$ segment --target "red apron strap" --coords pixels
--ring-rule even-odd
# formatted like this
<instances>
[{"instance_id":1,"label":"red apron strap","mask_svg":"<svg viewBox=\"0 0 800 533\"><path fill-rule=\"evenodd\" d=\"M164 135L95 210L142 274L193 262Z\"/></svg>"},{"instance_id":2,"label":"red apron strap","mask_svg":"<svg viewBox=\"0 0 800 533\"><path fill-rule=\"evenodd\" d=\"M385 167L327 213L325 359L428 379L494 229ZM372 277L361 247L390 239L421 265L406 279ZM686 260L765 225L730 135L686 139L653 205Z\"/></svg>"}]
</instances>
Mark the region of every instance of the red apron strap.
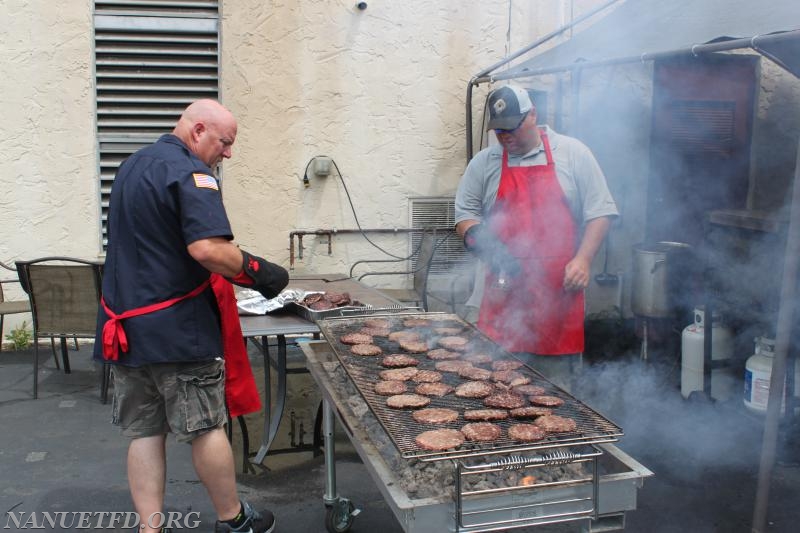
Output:
<instances>
[{"instance_id":1,"label":"red apron strap","mask_svg":"<svg viewBox=\"0 0 800 533\"><path fill-rule=\"evenodd\" d=\"M165 309L183 300L197 296L209 286L211 280L207 279L199 286L187 294L161 302L140 307L117 314L110 309L101 295L101 302L102 306L109 318L103 327L102 336L103 357L107 360L118 360L120 348L123 352L128 352L128 343L126 334L122 325L122 321L128 318L139 316Z\"/></svg>"}]
</instances>

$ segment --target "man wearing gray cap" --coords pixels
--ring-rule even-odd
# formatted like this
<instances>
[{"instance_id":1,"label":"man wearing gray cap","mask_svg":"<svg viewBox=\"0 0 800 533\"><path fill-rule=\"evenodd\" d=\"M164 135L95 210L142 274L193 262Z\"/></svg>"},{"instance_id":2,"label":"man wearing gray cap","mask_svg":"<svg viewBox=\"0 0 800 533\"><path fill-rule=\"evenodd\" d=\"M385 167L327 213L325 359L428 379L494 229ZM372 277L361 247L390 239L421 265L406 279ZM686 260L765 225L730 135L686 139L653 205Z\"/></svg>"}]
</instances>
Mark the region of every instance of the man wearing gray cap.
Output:
<instances>
[{"instance_id":1,"label":"man wearing gray cap","mask_svg":"<svg viewBox=\"0 0 800 533\"><path fill-rule=\"evenodd\" d=\"M476 278L476 287L467 306L477 310L477 327L510 352L530 354L534 367L558 384L569 389L572 375L579 367L584 346L584 290L589 284L591 262L606 236L611 220L619 214L601 169L589 149L577 139L558 134L548 127L538 127L536 109L527 91L509 84L494 90L488 97L489 120L487 129L495 132L498 143L479 152L470 162L458 187L455 206L456 231L464 237L465 247L478 257L486 267ZM476 320L474 310L467 319Z\"/></svg>"}]
</instances>

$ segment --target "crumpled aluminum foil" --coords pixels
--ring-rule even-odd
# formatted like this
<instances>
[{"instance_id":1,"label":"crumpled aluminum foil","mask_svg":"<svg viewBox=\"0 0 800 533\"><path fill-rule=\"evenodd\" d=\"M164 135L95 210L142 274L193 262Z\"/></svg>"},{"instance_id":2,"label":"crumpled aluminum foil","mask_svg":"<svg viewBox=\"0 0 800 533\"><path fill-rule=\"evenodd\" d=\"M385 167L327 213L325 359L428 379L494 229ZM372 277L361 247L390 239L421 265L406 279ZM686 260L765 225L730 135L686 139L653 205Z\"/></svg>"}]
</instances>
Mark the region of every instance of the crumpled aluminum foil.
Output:
<instances>
[{"instance_id":1,"label":"crumpled aluminum foil","mask_svg":"<svg viewBox=\"0 0 800 533\"><path fill-rule=\"evenodd\" d=\"M301 301L308 296L314 294L320 294L320 291L307 291L300 289L286 288L279 295L271 299L267 299L257 291L250 289L240 289L237 293L237 305L240 315L263 315L282 308L289 303Z\"/></svg>"}]
</instances>

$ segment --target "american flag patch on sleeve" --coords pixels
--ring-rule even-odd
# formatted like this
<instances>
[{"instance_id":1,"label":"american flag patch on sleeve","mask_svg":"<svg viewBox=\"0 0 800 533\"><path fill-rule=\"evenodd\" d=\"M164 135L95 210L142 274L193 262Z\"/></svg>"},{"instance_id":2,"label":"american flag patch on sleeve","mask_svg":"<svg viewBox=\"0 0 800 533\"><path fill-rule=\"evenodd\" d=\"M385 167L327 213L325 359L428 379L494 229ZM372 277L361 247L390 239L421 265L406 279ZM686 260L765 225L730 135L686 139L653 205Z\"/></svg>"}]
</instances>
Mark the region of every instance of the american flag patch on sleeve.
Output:
<instances>
[{"instance_id":1,"label":"american flag patch on sleeve","mask_svg":"<svg viewBox=\"0 0 800 533\"><path fill-rule=\"evenodd\" d=\"M197 188L207 188L215 190L219 190L218 186L217 181L214 177L206 174L198 173L193 173L194 182Z\"/></svg>"}]
</instances>

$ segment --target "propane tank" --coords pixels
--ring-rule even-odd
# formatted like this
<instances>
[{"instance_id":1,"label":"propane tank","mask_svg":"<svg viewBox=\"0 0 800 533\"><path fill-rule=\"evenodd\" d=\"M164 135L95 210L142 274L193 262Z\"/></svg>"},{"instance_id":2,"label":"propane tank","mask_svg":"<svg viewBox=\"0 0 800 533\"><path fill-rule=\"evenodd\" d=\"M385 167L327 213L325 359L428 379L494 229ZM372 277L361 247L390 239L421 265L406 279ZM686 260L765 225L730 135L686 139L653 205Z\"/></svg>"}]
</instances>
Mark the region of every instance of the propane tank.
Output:
<instances>
[{"instance_id":1,"label":"propane tank","mask_svg":"<svg viewBox=\"0 0 800 533\"><path fill-rule=\"evenodd\" d=\"M754 354L747 359L745 366L744 393L744 405L753 412L763 414L767 410L771 376L775 349L775 340L767 337L756 337ZM800 380L800 364L795 364L795 396L800 395ZM781 413L785 413L785 394L782 400Z\"/></svg>"},{"instance_id":2,"label":"propane tank","mask_svg":"<svg viewBox=\"0 0 800 533\"><path fill-rule=\"evenodd\" d=\"M705 312L703 306L699 306L694 309L694 322L686 327L682 333L681 395L687 399L693 391L703 391L704 377L704 352ZM729 360L733 355L733 336L731 330L723 324L718 313L714 312L712 328L712 361ZM711 375L711 397L720 401L726 400L732 396L735 385L735 378L733 369L726 367L713 369Z\"/></svg>"}]
</instances>

